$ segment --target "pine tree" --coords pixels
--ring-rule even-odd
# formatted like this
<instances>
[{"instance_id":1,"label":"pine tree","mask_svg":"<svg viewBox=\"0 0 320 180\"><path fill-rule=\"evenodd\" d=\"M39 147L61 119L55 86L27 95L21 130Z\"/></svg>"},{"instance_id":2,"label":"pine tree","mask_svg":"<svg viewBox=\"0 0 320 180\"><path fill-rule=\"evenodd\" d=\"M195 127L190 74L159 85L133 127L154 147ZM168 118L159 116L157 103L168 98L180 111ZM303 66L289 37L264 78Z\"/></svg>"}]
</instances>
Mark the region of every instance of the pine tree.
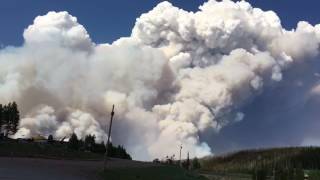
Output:
<instances>
[{"instance_id":1,"label":"pine tree","mask_svg":"<svg viewBox=\"0 0 320 180\"><path fill-rule=\"evenodd\" d=\"M190 164L189 151L187 155L186 165L186 169L188 169L189 171Z\"/></svg>"},{"instance_id":2,"label":"pine tree","mask_svg":"<svg viewBox=\"0 0 320 180\"><path fill-rule=\"evenodd\" d=\"M1 103L0 105L0 135L2 132L3 118L3 108Z\"/></svg>"},{"instance_id":3,"label":"pine tree","mask_svg":"<svg viewBox=\"0 0 320 180\"><path fill-rule=\"evenodd\" d=\"M192 165L193 169L199 169L201 166L197 157L195 157L192 162Z\"/></svg>"},{"instance_id":4,"label":"pine tree","mask_svg":"<svg viewBox=\"0 0 320 180\"><path fill-rule=\"evenodd\" d=\"M77 135L74 133L73 133L70 138L68 144L68 148L69 148L73 150L78 150L79 148L79 141Z\"/></svg>"},{"instance_id":5,"label":"pine tree","mask_svg":"<svg viewBox=\"0 0 320 180\"><path fill-rule=\"evenodd\" d=\"M16 133L17 132L20 119L20 115L17 104L15 103L17 102L13 102L10 107L10 112L9 127L8 131L10 135L12 135Z\"/></svg>"},{"instance_id":6,"label":"pine tree","mask_svg":"<svg viewBox=\"0 0 320 180\"><path fill-rule=\"evenodd\" d=\"M10 117L10 109L11 103L7 104L9 105L5 105L3 106L2 117L2 126L4 135L7 136L8 134L9 121Z\"/></svg>"},{"instance_id":7,"label":"pine tree","mask_svg":"<svg viewBox=\"0 0 320 180\"><path fill-rule=\"evenodd\" d=\"M53 136L51 135L49 135L47 141L50 145L51 144L54 142Z\"/></svg>"},{"instance_id":8,"label":"pine tree","mask_svg":"<svg viewBox=\"0 0 320 180\"><path fill-rule=\"evenodd\" d=\"M16 133L17 132L20 119L20 114L18 108L18 104L17 106L16 102L12 102L14 103L9 103L6 105L1 105L0 103L0 134L4 132L5 136L12 135Z\"/></svg>"},{"instance_id":9,"label":"pine tree","mask_svg":"<svg viewBox=\"0 0 320 180\"><path fill-rule=\"evenodd\" d=\"M84 145L86 150L92 151L92 150L95 145L95 136L93 135L87 135L85 136Z\"/></svg>"}]
</instances>

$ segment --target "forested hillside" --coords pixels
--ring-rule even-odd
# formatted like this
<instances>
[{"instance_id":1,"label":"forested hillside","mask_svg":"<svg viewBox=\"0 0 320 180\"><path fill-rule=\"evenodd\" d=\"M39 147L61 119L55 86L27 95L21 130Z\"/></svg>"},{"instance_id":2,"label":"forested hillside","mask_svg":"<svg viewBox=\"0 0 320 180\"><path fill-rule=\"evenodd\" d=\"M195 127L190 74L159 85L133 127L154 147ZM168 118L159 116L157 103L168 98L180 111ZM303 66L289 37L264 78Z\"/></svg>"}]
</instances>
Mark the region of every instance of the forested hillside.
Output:
<instances>
[{"instance_id":1,"label":"forested hillside","mask_svg":"<svg viewBox=\"0 0 320 180\"><path fill-rule=\"evenodd\" d=\"M281 171L291 171L296 173L300 170L315 170L320 168L320 147L291 147L289 148L275 148L271 149L249 150L241 151L220 156L214 157L209 157L202 159L202 169L215 172L238 173L249 173L251 174L261 170L263 170L265 174L271 175L274 173Z\"/></svg>"}]
</instances>

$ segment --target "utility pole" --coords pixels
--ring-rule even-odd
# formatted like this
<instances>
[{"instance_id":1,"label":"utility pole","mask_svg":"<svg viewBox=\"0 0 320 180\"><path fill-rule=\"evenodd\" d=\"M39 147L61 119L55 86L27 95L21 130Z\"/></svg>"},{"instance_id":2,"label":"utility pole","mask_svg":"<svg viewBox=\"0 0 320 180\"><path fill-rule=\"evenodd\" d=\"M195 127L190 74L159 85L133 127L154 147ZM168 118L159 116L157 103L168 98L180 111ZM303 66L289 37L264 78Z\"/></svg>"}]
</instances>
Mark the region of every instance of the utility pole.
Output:
<instances>
[{"instance_id":1,"label":"utility pole","mask_svg":"<svg viewBox=\"0 0 320 180\"><path fill-rule=\"evenodd\" d=\"M112 108L110 121L108 135L107 141L105 154L104 159L104 170L106 170L107 165L108 153L108 149L110 141L110 139L112 124L113 118L115 113L114 112L114 106L113 104Z\"/></svg>"},{"instance_id":2,"label":"utility pole","mask_svg":"<svg viewBox=\"0 0 320 180\"><path fill-rule=\"evenodd\" d=\"M187 170L190 170L190 163L189 152L188 150L187 156L187 160L186 164Z\"/></svg>"},{"instance_id":3,"label":"utility pole","mask_svg":"<svg viewBox=\"0 0 320 180\"><path fill-rule=\"evenodd\" d=\"M182 166L181 159L181 155L182 145L181 143L180 148L179 158L179 162L180 168Z\"/></svg>"}]
</instances>

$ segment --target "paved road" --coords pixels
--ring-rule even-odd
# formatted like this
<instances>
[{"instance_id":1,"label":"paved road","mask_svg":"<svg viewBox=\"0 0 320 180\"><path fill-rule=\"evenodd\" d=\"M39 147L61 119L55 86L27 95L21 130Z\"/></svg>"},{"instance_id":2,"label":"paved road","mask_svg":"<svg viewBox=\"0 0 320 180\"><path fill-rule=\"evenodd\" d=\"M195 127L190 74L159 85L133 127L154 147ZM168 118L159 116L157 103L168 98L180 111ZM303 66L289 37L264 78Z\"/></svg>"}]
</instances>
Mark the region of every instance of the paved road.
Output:
<instances>
[{"instance_id":1,"label":"paved road","mask_svg":"<svg viewBox=\"0 0 320 180\"><path fill-rule=\"evenodd\" d=\"M0 157L0 180L98 180L97 172L101 169L103 163L98 161L82 161L60 160L37 159L25 158L6 158Z\"/></svg>"},{"instance_id":2,"label":"paved road","mask_svg":"<svg viewBox=\"0 0 320 180\"><path fill-rule=\"evenodd\" d=\"M103 165L103 161L84 161L62 160L39 159L31 158L14 158L0 157L0 180L99 180L97 172L102 169ZM134 161L123 160L115 159L111 159L108 165L112 168L138 167L149 166L154 166L150 163L145 163Z\"/></svg>"}]
</instances>

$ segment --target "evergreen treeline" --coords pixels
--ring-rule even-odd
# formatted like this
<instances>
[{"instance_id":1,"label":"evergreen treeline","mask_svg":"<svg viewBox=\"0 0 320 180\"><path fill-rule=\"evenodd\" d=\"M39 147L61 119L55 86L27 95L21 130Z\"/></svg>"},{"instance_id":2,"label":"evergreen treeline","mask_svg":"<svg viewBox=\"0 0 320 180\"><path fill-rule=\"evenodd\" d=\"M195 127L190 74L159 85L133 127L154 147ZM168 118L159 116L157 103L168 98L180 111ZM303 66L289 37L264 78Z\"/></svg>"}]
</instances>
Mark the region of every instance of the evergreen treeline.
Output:
<instances>
[{"instance_id":1,"label":"evergreen treeline","mask_svg":"<svg viewBox=\"0 0 320 180\"><path fill-rule=\"evenodd\" d=\"M92 153L104 154L106 149L105 150L105 146L103 142L98 144L98 143L95 142L95 136L93 135L89 135L85 136L84 140L78 139L78 138L75 133L73 133L70 138L68 144L68 148L74 150L87 151L94 152ZM130 155L128 154L123 146L118 146L116 147L111 144L113 143L109 143L108 148L108 157L120 158L123 159L132 159Z\"/></svg>"},{"instance_id":2,"label":"evergreen treeline","mask_svg":"<svg viewBox=\"0 0 320 180\"><path fill-rule=\"evenodd\" d=\"M15 103L17 102L13 102L4 105L0 104L0 134L6 136L15 134L17 132L20 119L20 116L17 104Z\"/></svg>"},{"instance_id":3,"label":"evergreen treeline","mask_svg":"<svg viewBox=\"0 0 320 180\"><path fill-rule=\"evenodd\" d=\"M117 147L112 145L112 143L109 143L108 148L109 148L108 151L108 157L111 157L125 159L130 159L130 160L132 159L130 155L128 154L123 146L118 145Z\"/></svg>"},{"instance_id":4,"label":"evergreen treeline","mask_svg":"<svg viewBox=\"0 0 320 180\"><path fill-rule=\"evenodd\" d=\"M290 148L279 148L260 150L249 150L241 151L227 155L208 158L202 159L202 169L220 173L247 173L262 177L271 176L275 176L275 179L279 179L283 180L288 179L292 180L296 179L300 179L303 175L303 170L320 170L320 147L292 147ZM265 179L263 178L256 178L259 179Z\"/></svg>"}]
</instances>

